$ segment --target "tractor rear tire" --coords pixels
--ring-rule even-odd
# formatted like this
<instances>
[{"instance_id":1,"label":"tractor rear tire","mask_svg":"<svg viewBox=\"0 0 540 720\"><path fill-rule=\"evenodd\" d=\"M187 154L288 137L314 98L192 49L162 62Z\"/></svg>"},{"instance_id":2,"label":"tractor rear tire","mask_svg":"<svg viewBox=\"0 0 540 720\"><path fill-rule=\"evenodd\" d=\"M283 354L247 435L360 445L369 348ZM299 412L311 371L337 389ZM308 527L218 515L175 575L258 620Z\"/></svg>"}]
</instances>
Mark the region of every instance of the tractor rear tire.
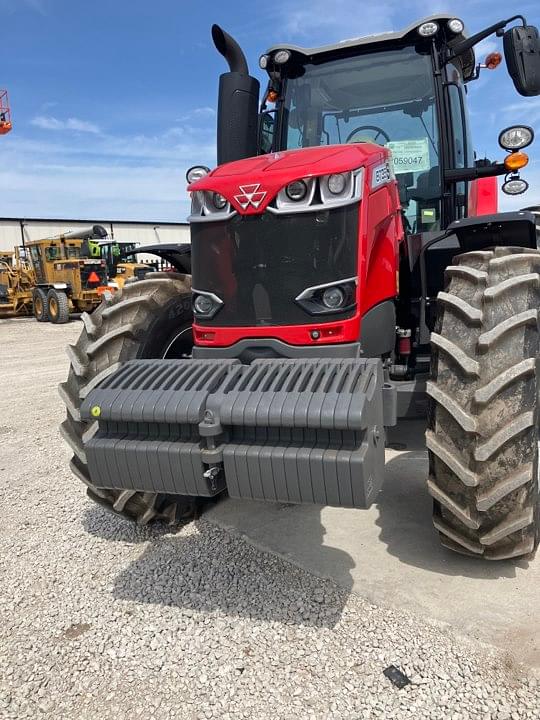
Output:
<instances>
[{"instance_id":1,"label":"tractor rear tire","mask_svg":"<svg viewBox=\"0 0 540 720\"><path fill-rule=\"evenodd\" d=\"M33 315L38 322L49 322L47 294L42 288L35 288L32 293L32 303Z\"/></svg>"},{"instance_id":2,"label":"tractor rear tire","mask_svg":"<svg viewBox=\"0 0 540 720\"><path fill-rule=\"evenodd\" d=\"M538 309L540 305L540 251L522 248L500 247L492 250L471 252L458 256L446 271L447 287L438 297L438 322L431 339L433 352L432 378L428 384L430 398L429 427L426 437L430 468L428 488L434 499L434 523L443 545L457 552L492 560L506 559L532 554L539 541L538 456L538 363L540 348Z\"/></svg>"},{"instance_id":3,"label":"tractor rear tire","mask_svg":"<svg viewBox=\"0 0 540 720\"><path fill-rule=\"evenodd\" d=\"M68 322L70 314L69 309L69 301L66 293L54 289L50 289L47 295L48 316L50 321L55 324L64 324Z\"/></svg>"},{"instance_id":4,"label":"tractor rear tire","mask_svg":"<svg viewBox=\"0 0 540 720\"><path fill-rule=\"evenodd\" d=\"M159 520L171 525L195 515L200 502L198 498L124 490L102 489L92 485L88 472L84 446L87 435L91 434L95 423L81 421L80 404L88 392L123 362L137 358L190 357L192 342L191 282L189 276L172 274L167 278L147 279L125 286L122 291L104 301L91 315L84 313L82 317L84 327L77 343L67 347L70 364L68 380L60 385L59 391L67 409L67 416L60 429L63 436L74 452L70 465L74 474L87 485L87 496L114 513L143 525Z\"/></svg>"}]
</instances>

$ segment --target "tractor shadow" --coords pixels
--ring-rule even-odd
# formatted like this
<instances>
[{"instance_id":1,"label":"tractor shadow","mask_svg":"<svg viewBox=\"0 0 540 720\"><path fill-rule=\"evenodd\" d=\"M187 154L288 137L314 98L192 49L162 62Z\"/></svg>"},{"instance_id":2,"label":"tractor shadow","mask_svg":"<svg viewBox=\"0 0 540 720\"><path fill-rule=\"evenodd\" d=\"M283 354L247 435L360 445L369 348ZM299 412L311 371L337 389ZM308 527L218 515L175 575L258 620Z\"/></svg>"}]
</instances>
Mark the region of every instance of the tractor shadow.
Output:
<instances>
[{"instance_id":1,"label":"tractor shadow","mask_svg":"<svg viewBox=\"0 0 540 720\"><path fill-rule=\"evenodd\" d=\"M352 584L352 577L345 569L354 567L353 559L346 552L322 545L324 533L319 508L312 508L313 512L302 518L302 533L308 533L314 556L320 553L325 556L321 563L340 567L341 580L338 586L332 579L314 578L312 574L283 558L260 548L229 527L222 527L201 518L181 526L175 535L168 528L158 525L151 529L140 529L96 506L87 511L84 521L86 531L105 539L127 543L147 543L141 555L116 577L112 592L115 599L160 605L204 614L218 613L233 617L247 617L266 622L332 628L340 621ZM274 505L271 511L277 515L294 512L295 507Z\"/></svg>"},{"instance_id":2,"label":"tractor shadow","mask_svg":"<svg viewBox=\"0 0 540 720\"><path fill-rule=\"evenodd\" d=\"M376 524L380 529L379 539L385 544L389 553L401 562L436 573L490 580L500 578L515 578L518 569L526 569L530 562L526 559L519 559L495 562L489 562L455 553L441 546L431 522L432 499L427 490L426 483L428 464L424 441L425 422L420 420L403 421L389 432L384 485L376 504L378 515Z\"/></svg>"}]
</instances>

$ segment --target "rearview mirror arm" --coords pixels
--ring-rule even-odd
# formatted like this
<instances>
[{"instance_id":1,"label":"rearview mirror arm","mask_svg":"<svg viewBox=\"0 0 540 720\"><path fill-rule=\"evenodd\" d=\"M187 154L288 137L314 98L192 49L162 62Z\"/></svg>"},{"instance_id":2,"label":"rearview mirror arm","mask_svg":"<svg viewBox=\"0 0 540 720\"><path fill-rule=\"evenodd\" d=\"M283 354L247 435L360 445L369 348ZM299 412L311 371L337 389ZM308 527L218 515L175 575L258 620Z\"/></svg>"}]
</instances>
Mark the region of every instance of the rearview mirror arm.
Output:
<instances>
[{"instance_id":1,"label":"rearview mirror arm","mask_svg":"<svg viewBox=\"0 0 540 720\"><path fill-rule=\"evenodd\" d=\"M520 20L525 27L527 23L523 15L517 15L505 20L500 21L468 38L465 39L455 45L451 49L451 58L460 55L470 49L475 45L490 35L503 29L507 25L515 20Z\"/></svg>"},{"instance_id":2,"label":"rearview mirror arm","mask_svg":"<svg viewBox=\"0 0 540 720\"><path fill-rule=\"evenodd\" d=\"M510 171L505 167L504 163L495 163L484 167L465 168L449 169L444 171L444 178L446 182L455 182L470 181L481 178L503 175L507 174Z\"/></svg>"}]
</instances>

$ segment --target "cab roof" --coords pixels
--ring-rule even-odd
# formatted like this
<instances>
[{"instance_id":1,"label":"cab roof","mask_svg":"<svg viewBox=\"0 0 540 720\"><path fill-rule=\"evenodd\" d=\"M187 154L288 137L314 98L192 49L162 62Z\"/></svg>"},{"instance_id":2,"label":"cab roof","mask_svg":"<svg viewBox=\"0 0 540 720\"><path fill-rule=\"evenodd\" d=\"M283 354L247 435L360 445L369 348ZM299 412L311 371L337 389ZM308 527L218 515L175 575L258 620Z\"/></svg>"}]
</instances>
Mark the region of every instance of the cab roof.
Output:
<instances>
[{"instance_id":1,"label":"cab roof","mask_svg":"<svg viewBox=\"0 0 540 720\"><path fill-rule=\"evenodd\" d=\"M327 54L329 60L342 52L350 56L350 51L356 48L366 49L370 46L376 47L385 44L389 46L400 44L410 35L420 39L417 33L417 28L424 23L436 21L442 28L447 21L457 16L445 13L439 13L422 18L399 31L375 34L343 40L336 43L313 48L305 48L300 46L284 43L271 46L266 53L270 54L281 49L286 49L296 54L304 56L306 60L324 60ZM470 49L457 58L462 66L464 78L469 80L474 72L475 62L474 50ZM452 38L448 43L449 47L467 37L466 33L453 34Z\"/></svg>"}]
</instances>

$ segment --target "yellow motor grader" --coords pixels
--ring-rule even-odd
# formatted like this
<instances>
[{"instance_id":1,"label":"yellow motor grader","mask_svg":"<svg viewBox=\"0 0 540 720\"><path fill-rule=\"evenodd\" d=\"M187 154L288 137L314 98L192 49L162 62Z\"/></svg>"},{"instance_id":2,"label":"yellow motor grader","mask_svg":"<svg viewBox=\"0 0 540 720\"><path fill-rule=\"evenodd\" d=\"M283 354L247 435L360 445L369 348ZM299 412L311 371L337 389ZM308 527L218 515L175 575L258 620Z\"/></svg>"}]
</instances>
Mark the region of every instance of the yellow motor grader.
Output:
<instances>
[{"instance_id":1,"label":"yellow motor grader","mask_svg":"<svg viewBox=\"0 0 540 720\"><path fill-rule=\"evenodd\" d=\"M106 237L106 231L101 225L95 225L88 228L67 233L52 238L33 241L26 243L30 263L35 276L35 282L32 294L33 314L38 322L50 321L57 324L68 322L71 313L92 312L101 302L104 292L114 292L114 286L109 286L106 263L101 257L89 257L88 242Z\"/></svg>"},{"instance_id":2,"label":"yellow motor grader","mask_svg":"<svg viewBox=\"0 0 540 720\"><path fill-rule=\"evenodd\" d=\"M0 252L0 317L23 315L29 315L32 311L32 290L35 284L35 277L33 272L25 258L24 249L17 247L11 252Z\"/></svg>"}]
</instances>

